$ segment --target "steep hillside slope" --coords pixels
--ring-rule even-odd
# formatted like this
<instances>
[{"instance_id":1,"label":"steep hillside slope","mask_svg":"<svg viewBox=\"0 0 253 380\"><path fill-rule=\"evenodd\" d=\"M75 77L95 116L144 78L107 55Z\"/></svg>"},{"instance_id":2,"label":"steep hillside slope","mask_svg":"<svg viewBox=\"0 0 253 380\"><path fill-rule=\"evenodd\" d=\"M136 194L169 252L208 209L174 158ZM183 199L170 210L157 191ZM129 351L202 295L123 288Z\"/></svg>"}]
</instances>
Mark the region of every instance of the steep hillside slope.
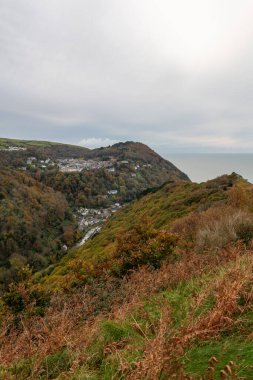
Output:
<instances>
[{"instance_id":1,"label":"steep hillside slope","mask_svg":"<svg viewBox=\"0 0 253 380\"><path fill-rule=\"evenodd\" d=\"M3 297L0 306L1 341L0 346L0 374L3 379L41 379L146 380L171 379L193 380L228 379L252 379L253 367L252 355L253 303L252 291L253 281L253 186L235 174L199 184L185 182L169 183L127 206L113 216L93 240L67 254L56 266L52 266L32 277L28 274L21 283L12 288Z\"/></svg>"},{"instance_id":2,"label":"steep hillside slope","mask_svg":"<svg viewBox=\"0 0 253 380\"><path fill-rule=\"evenodd\" d=\"M75 248L58 263L50 276L44 280L48 283L58 287L62 284L70 286L73 280L74 284L77 276L79 281L93 275L93 270L89 271L86 267L95 267L103 264L108 265L108 259L114 265L114 253L117 248L117 238L124 235L136 225L143 225L148 231L148 224L157 230L170 229L174 221L190 213L195 213L197 216L201 210L205 210L212 206L212 207L221 205L226 202L229 191L237 181L239 177L235 174L230 176L224 176L205 183L199 184L187 182L167 183L157 190L152 191L138 200L128 205L111 217L109 221L105 224L101 232L89 242L80 248Z\"/></svg>"},{"instance_id":3,"label":"steep hillside slope","mask_svg":"<svg viewBox=\"0 0 253 380\"><path fill-rule=\"evenodd\" d=\"M116 202L124 203L135 199L140 193L149 188L160 186L166 181L189 180L187 176L176 168L173 164L161 157L144 144L129 142L112 145L112 147L97 149L90 151L87 157L101 163L102 169L84 170L80 172L63 172L55 169L44 171L39 169L35 174L36 178L55 189L64 193L71 204L76 206L95 207L106 207Z\"/></svg>"},{"instance_id":4,"label":"steep hillside slope","mask_svg":"<svg viewBox=\"0 0 253 380\"><path fill-rule=\"evenodd\" d=\"M142 143L129 141L129 142L115 144L112 146L104 148L96 149L90 152L90 155L97 158L98 157L104 159L112 157L118 160L130 160L139 163L150 164L158 167L162 170L170 171L170 179L179 179L186 180L189 178L185 174L180 171L171 163L160 156L154 151L146 145Z\"/></svg>"},{"instance_id":5,"label":"steep hillside slope","mask_svg":"<svg viewBox=\"0 0 253 380\"><path fill-rule=\"evenodd\" d=\"M51 189L39 183L24 173L19 173L10 169L9 170L1 168L0 172L0 280L1 284L6 284L18 276L18 272L24 265L29 263L34 270L44 267L58 259L63 253L61 248L64 243L71 242L74 238L72 229L74 225L68 205L63 195L55 192Z\"/></svg>"}]
</instances>

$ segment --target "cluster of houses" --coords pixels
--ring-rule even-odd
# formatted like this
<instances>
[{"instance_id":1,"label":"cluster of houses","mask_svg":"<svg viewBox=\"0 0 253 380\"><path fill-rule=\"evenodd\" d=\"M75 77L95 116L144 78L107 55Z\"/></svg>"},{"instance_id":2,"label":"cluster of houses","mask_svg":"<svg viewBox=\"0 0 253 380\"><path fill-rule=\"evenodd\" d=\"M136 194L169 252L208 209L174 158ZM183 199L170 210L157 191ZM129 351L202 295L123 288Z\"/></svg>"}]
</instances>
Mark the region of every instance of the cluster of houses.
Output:
<instances>
[{"instance_id":1,"label":"cluster of houses","mask_svg":"<svg viewBox=\"0 0 253 380\"><path fill-rule=\"evenodd\" d=\"M50 165L54 165L55 164L51 161L52 160L48 158L45 160L39 160L35 157L28 157L26 161L27 166L28 165L32 165L37 166L42 168L46 168Z\"/></svg>"},{"instance_id":2,"label":"cluster of houses","mask_svg":"<svg viewBox=\"0 0 253 380\"><path fill-rule=\"evenodd\" d=\"M100 209L102 210L96 209L80 208L78 211L78 225L80 230L84 230L88 228L87 227L96 225L100 223L102 223L109 217L111 213L106 209Z\"/></svg>"},{"instance_id":3,"label":"cluster of houses","mask_svg":"<svg viewBox=\"0 0 253 380\"><path fill-rule=\"evenodd\" d=\"M57 161L57 164L61 172L80 172L84 170L94 170L104 168L106 168L109 172L113 173L117 170L116 169L114 165L128 165L129 161L127 160L117 161L114 159L107 161L103 161L88 159L89 160L79 159L75 159L73 158L69 159L65 158L67 159L61 159ZM136 170L140 169L140 165L136 164L135 166L134 164L134 170ZM150 163L146 165L144 163L143 167L151 167ZM136 173L133 173L132 176L136 178Z\"/></svg>"},{"instance_id":4,"label":"cluster of houses","mask_svg":"<svg viewBox=\"0 0 253 380\"><path fill-rule=\"evenodd\" d=\"M107 168L112 165L110 161L103 161L91 160L75 159L71 158L73 159L62 159L58 160L58 166L60 171L63 172L80 172L84 170L94 170L103 168Z\"/></svg>"},{"instance_id":5,"label":"cluster of houses","mask_svg":"<svg viewBox=\"0 0 253 380\"><path fill-rule=\"evenodd\" d=\"M121 165L128 165L129 161L127 160L117 161L113 159L106 161L95 160L89 159L87 160L83 159L79 159L69 158L59 159L55 162L48 158L44 160L33 157L28 157L26 161L27 166L38 167L45 170L49 166L58 167L61 172L69 173L74 172L80 172L84 170L97 170L102 168L106 168L110 173L115 173L118 166ZM131 163L132 168L135 172L131 173L132 178L137 176L136 172L143 167L151 167L151 164L145 164L141 166L138 164ZM19 150L24 150L27 148L13 147L9 147L9 149L14 151ZM117 190L110 190L107 195L113 195L117 194ZM26 170L25 166L21 169Z\"/></svg>"},{"instance_id":6,"label":"cluster of houses","mask_svg":"<svg viewBox=\"0 0 253 380\"><path fill-rule=\"evenodd\" d=\"M93 226L101 224L105 222L112 214L118 210L122 206L118 203L114 203L113 205L107 208L93 209L95 208L79 208L77 211L77 217L78 225L80 230L84 230L91 226Z\"/></svg>"},{"instance_id":7,"label":"cluster of houses","mask_svg":"<svg viewBox=\"0 0 253 380\"><path fill-rule=\"evenodd\" d=\"M82 245L100 231L103 223L115 212L122 207L119 203L114 203L111 207L107 208L95 209L83 208L79 208L76 215L78 226L80 230L86 232L82 239L78 242L77 247Z\"/></svg>"}]
</instances>

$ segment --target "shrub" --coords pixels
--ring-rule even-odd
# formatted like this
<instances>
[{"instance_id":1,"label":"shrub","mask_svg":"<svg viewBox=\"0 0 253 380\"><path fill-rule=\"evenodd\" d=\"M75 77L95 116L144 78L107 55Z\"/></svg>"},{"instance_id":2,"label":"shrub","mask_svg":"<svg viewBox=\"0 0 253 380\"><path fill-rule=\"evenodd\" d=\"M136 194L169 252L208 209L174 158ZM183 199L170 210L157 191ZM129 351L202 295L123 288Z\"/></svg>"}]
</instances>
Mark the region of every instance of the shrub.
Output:
<instances>
[{"instance_id":1,"label":"shrub","mask_svg":"<svg viewBox=\"0 0 253 380\"><path fill-rule=\"evenodd\" d=\"M245 220L237 226L237 230L236 231L238 239L243 241L244 243L248 244L253 238L253 222L248 220Z\"/></svg>"},{"instance_id":2,"label":"shrub","mask_svg":"<svg viewBox=\"0 0 253 380\"><path fill-rule=\"evenodd\" d=\"M44 315L46 309L49 304L50 300L49 293L44 290L39 284L31 288L28 283L24 282L16 285L10 286L10 290L4 294L2 298L4 303L14 315L20 314L21 313L25 313L30 316L35 315L40 316Z\"/></svg>"},{"instance_id":3,"label":"shrub","mask_svg":"<svg viewBox=\"0 0 253 380\"><path fill-rule=\"evenodd\" d=\"M142 224L135 225L134 227L121 235L118 235L115 256L117 260L117 269L118 273L123 274L132 269L134 269L141 265L150 265L156 268L160 266L161 261L169 257L173 258L173 252L178 240L178 236L165 230L155 230L146 219Z\"/></svg>"},{"instance_id":4,"label":"shrub","mask_svg":"<svg viewBox=\"0 0 253 380\"><path fill-rule=\"evenodd\" d=\"M18 361L12 365L12 366L8 372L4 374L7 377L1 377L1 379L15 379L24 380L29 378L32 376L33 370L34 367L36 362L35 358L27 358ZM16 377L14 377L10 376L12 375Z\"/></svg>"},{"instance_id":5,"label":"shrub","mask_svg":"<svg viewBox=\"0 0 253 380\"><path fill-rule=\"evenodd\" d=\"M249 243L253 237L253 220L252 215L245 211L240 210L236 210L228 207L229 208L224 208L222 213L216 211L216 218L206 218L203 224L199 229L197 233L196 240L196 248L198 252L202 252L206 250L216 250L238 240L241 240L245 243Z\"/></svg>"}]
</instances>

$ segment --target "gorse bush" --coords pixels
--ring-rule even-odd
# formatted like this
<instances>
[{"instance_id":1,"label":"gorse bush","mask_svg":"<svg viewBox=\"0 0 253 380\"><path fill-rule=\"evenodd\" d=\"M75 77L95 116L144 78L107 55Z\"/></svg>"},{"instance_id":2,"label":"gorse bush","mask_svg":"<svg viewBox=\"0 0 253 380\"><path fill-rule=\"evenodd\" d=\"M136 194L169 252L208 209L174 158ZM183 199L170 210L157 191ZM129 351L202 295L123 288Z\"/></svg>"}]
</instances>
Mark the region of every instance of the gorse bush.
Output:
<instances>
[{"instance_id":1,"label":"gorse bush","mask_svg":"<svg viewBox=\"0 0 253 380\"><path fill-rule=\"evenodd\" d=\"M165 230L158 230L153 228L148 219L145 219L143 223L136 225L128 231L117 237L117 241L115 257L117 263L117 267L116 271L121 274L125 273L129 270L134 269L142 265L150 265L156 268L160 266L161 261L168 257L173 258L174 249L178 240L178 236Z\"/></svg>"},{"instance_id":2,"label":"gorse bush","mask_svg":"<svg viewBox=\"0 0 253 380\"><path fill-rule=\"evenodd\" d=\"M27 267L23 269L23 277L22 281L17 284L12 283L9 287L9 289L2 297L3 305L15 316L21 315L21 314L29 316L43 316L50 302L50 296L48 292L39 284L32 286L31 281L31 270Z\"/></svg>"}]
</instances>

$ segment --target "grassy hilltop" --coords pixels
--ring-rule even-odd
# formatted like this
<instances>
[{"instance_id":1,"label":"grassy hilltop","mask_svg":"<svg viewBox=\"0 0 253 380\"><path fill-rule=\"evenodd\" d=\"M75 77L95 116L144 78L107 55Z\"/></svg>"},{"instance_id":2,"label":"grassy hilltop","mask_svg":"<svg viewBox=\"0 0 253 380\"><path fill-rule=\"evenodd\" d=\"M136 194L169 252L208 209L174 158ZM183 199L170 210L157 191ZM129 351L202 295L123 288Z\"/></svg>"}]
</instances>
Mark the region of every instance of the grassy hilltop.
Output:
<instances>
[{"instance_id":1,"label":"grassy hilltop","mask_svg":"<svg viewBox=\"0 0 253 380\"><path fill-rule=\"evenodd\" d=\"M40 147L47 147L59 145L65 145L60 143L54 142L45 141L35 140L24 140L14 139L4 138L0 138L0 149L7 149L7 148L12 146L21 147L27 147L31 146Z\"/></svg>"},{"instance_id":2,"label":"grassy hilltop","mask_svg":"<svg viewBox=\"0 0 253 380\"><path fill-rule=\"evenodd\" d=\"M35 156L39 159L45 159L49 157L53 159L69 157L73 157L76 158L85 156L89 151L89 149L79 146L72 145L55 142L35 140L21 140L4 138L0 138L0 157L1 161L8 165L16 167L19 166L26 161L27 157L31 156ZM15 153L7 151L11 147L25 148L25 150L15 151Z\"/></svg>"}]
</instances>

